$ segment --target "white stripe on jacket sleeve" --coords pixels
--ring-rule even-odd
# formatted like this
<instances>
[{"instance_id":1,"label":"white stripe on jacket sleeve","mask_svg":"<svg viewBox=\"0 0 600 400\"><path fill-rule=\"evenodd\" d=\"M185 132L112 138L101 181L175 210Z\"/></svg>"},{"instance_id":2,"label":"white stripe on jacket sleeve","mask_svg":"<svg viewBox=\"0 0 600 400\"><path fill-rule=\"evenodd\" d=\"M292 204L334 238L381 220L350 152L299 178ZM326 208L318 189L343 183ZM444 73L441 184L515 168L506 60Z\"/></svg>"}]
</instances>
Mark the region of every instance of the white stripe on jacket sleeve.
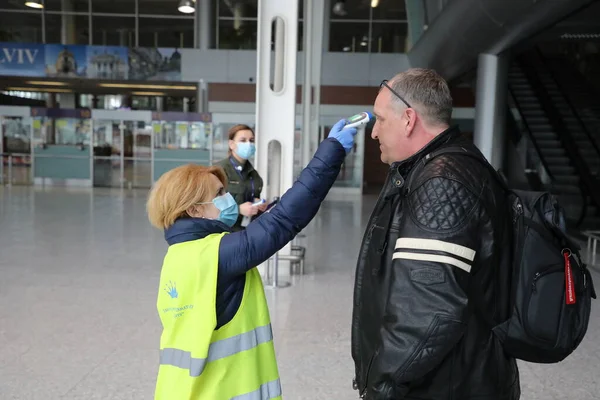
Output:
<instances>
[{"instance_id":1,"label":"white stripe on jacket sleeve","mask_svg":"<svg viewBox=\"0 0 600 400\"><path fill-rule=\"evenodd\" d=\"M471 271L471 264L475 257L476 251L464 246L439 240L418 238L401 238L396 241L395 252L392 259L404 259L435 262L449 264L457 267L467 272ZM424 250L429 252L418 252ZM399 251L401 250L411 250L409 251ZM437 254L431 252L437 252Z\"/></svg>"}]
</instances>

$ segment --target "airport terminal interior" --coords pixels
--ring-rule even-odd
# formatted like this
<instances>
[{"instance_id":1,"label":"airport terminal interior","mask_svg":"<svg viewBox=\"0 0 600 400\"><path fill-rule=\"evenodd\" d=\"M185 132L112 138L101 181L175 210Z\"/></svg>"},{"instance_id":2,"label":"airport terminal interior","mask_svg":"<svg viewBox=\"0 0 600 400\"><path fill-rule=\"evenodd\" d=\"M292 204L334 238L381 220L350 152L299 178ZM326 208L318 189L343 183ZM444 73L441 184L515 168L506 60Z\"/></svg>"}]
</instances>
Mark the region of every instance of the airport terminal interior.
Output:
<instances>
[{"instance_id":1,"label":"airport terminal interior","mask_svg":"<svg viewBox=\"0 0 600 400\"><path fill-rule=\"evenodd\" d=\"M581 253L595 281L600 282L600 87L600 2L587 0L137 0L0 0L0 399L152 399L158 373L161 326L156 307L161 266L168 247L163 234L149 224L145 206L151 186L166 172L184 164L212 165L228 157L228 129L242 123L256 129L256 155L251 161L266 183L260 196L270 201L289 188L338 120L371 110L382 81L412 67L433 68L448 81L453 99L453 122L472 139L493 166L501 171L512 188L551 192L565 209L569 232L581 245ZM266 291L284 399L359 399L353 387L354 369L350 346L354 277L361 240L387 174L370 122L361 129L336 181L313 221L287 246L259 268ZM595 368L600 362L600 310L594 300L588 330L579 348L563 362L545 365L519 361L523 399L600 400L600 385Z\"/></svg>"}]
</instances>

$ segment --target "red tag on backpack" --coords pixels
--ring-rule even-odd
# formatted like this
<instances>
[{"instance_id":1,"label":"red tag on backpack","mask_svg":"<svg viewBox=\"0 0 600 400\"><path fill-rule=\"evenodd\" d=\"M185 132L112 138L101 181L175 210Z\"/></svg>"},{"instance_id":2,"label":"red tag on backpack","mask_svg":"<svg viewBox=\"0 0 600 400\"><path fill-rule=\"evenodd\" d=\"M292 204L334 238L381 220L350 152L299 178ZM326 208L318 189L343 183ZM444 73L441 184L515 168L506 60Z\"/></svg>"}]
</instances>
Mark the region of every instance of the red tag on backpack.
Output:
<instances>
[{"instance_id":1,"label":"red tag on backpack","mask_svg":"<svg viewBox=\"0 0 600 400\"><path fill-rule=\"evenodd\" d=\"M576 303L576 296L574 287L573 276L572 270L570 262L570 255L569 251L564 253L565 265L565 275L566 293L565 291L566 297L566 304L571 305Z\"/></svg>"}]
</instances>

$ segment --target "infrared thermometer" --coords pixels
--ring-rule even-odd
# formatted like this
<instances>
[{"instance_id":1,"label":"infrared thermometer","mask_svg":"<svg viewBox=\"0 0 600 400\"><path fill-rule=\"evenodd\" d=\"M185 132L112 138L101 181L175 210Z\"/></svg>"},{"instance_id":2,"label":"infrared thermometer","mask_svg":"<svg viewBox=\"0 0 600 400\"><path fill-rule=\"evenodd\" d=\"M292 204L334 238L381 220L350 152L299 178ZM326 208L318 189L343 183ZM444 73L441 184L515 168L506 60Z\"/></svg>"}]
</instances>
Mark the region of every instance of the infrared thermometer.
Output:
<instances>
[{"instance_id":1,"label":"infrared thermometer","mask_svg":"<svg viewBox=\"0 0 600 400\"><path fill-rule=\"evenodd\" d=\"M361 113L354 115L346 119L347 122L343 129L352 128L357 127L355 128L359 128L363 127L368 124L373 117L371 113L365 112L361 112Z\"/></svg>"},{"instance_id":2,"label":"infrared thermometer","mask_svg":"<svg viewBox=\"0 0 600 400\"><path fill-rule=\"evenodd\" d=\"M258 206L265 203L267 201L264 199L262 199L252 204L252 206Z\"/></svg>"}]
</instances>

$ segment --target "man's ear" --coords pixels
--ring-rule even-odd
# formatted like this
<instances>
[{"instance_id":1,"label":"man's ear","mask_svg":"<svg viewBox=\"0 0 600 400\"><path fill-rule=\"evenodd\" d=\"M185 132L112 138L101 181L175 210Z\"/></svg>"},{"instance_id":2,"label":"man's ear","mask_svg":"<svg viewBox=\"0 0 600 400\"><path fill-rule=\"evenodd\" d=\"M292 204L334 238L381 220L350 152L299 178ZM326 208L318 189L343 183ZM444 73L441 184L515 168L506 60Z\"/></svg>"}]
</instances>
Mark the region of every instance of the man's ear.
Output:
<instances>
[{"instance_id":1,"label":"man's ear","mask_svg":"<svg viewBox=\"0 0 600 400\"><path fill-rule=\"evenodd\" d=\"M414 109L410 108L406 108L406 120L402 122L406 123L405 128L406 136L409 137L412 133L416 124L417 118L418 118L417 114Z\"/></svg>"}]
</instances>

